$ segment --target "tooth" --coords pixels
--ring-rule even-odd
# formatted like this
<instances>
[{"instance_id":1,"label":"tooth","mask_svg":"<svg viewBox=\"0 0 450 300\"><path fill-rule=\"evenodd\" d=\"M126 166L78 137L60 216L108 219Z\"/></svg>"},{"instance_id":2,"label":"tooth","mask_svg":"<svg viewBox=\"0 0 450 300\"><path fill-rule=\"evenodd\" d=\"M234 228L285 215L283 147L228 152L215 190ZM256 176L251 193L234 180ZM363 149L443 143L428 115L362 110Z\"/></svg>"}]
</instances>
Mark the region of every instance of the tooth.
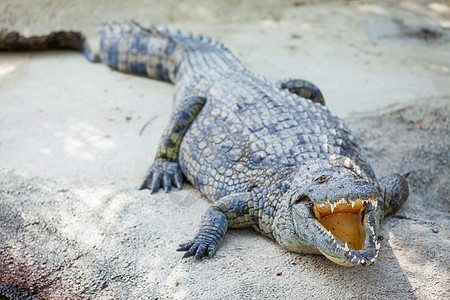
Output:
<instances>
[{"instance_id":1,"label":"tooth","mask_svg":"<svg viewBox=\"0 0 450 300\"><path fill-rule=\"evenodd\" d=\"M355 205L355 201L351 201L352 209Z\"/></svg>"},{"instance_id":2,"label":"tooth","mask_svg":"<svg viewBox=\"0 0 450 300\"><path fill-rule=\"evenodd\" d=\"M375 248L376 250L380 250L380 243L375 243Z\"/></svg>"},{"instance_id":3,"label":"tooth","mask_svg":"<svg viewBox=\"0 0 450 300\"><path fill-rule=\"evenodd\" d=\"M331 204L330 208L331 206L331 211L333 214L334 208L334 204Z\"/></svg>"},{"instance_id":4,"label":"tooth","mask_svg":"<svg viewBox=\"0 0 450 300\"><path fill-rule=\"evenodd\" d=\"M365 264L365 260L363 258L360 262L361 264Z\"/></svg>"},{"instance_id":5,"label":"tooth","mask_svg":"<svg viewBox=\"0 0 450 300\"><path fill-rule=\"evenodd\" d=\"M373 202L375 209L377 207L378 201L375 200L374 203Z\"/></svg>"},{"instance_id":6,"label":"tooth","mask_svg":"<svg viewBox=\"0 0 450 300\"><path fill-rule=\"evenodd\" d=\"M349 250L349 248L347 242L345 242L345 246L344 250L348 252Z\"/></svg>"}]
</instances>

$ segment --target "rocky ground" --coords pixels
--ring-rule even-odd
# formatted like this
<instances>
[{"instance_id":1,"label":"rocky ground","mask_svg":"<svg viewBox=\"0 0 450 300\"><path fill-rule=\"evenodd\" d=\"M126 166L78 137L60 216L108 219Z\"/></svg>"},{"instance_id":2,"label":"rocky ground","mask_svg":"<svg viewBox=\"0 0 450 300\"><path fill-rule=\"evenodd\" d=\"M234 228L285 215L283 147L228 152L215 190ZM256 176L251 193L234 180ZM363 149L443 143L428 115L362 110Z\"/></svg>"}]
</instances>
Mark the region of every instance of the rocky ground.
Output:
<instances>
[{"instance_id":1,"label":"rocky ground","mask_svg":"<svg viewBox=\"0 0 450 300\"><path fill-rule=\"evenodd\" d=\"M175 250L178 244L194 235L201 216L210 203L188 183L181 191L151 195L136 190L154 156L159 138L170 115L173 86L164 83L110 71L107 67L86 62L83 56L73 52L17 53L0 54L0 279L0 289L32 294L44 299L92 298L99 299L288 299L317 298L442 299L450 297L449 139L450 115L450 5L443 1L165 1L32 1L3 0L0 4L0 27L32 34L41 34L60 29L81 29L96 43L96 24L103 22L135 20L144 24L151 22L216 37L222 41L252 70L274 80L289 77L300 77L316 83L322 90L330 109L344 119L366 149L378 176L409 172L410 197L399 212L385 220L382 229L382 250L377 264L367 268L347 268L336 265L323 257L289 253L270 240L250 230L231 230L214 258L201 261L183 260Z\"/></svg>"}]
</instances>

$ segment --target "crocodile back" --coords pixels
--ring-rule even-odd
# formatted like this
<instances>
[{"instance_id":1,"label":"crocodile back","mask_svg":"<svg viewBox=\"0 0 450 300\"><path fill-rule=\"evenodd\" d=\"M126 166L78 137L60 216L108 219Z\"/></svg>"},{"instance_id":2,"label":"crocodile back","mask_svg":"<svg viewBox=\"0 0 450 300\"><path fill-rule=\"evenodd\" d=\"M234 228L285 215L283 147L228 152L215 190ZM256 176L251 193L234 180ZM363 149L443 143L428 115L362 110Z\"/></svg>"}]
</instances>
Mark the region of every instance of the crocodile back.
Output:
<instances>
[{"instance_id":1,"label":"crocodile back","mask_svg":"<svg viewBox=\"0 0 450 300\"><path fill-rule=\"evenodd\" d=\"M185 64L190 76L194 74L204 74L209 77L222 76L231 72L243 72L245 69L241 62L232 54L230 50L221 43L214 39L200 35L193 36L192 34L188 32L183 34L177 30L173 32L166 32L166 34L178 42L183 51L185 59L183 62Z\"/></svg>"},{"instance_id":2,"label":"crocodile back","mask_svg":"<svg viewBox=\"0 0 450 300\"><path fill-rule=\"evenodd\" d=\"M183 171L189 180L213 201L234 192L256 191L274 194L279 194L284 182L292 180L292 174L301 166L313 161L323 161L334 162L343 166L346 159L350 159L352 168L362 177L374 180L375 176L362 149L355 138L341 120L335 116L324 106L290 93L257 75L246 71L231 73L227 76L210 83L204 94L208 101L185 135L180 150L180 163Z\"/></svg>"}]
</instances>

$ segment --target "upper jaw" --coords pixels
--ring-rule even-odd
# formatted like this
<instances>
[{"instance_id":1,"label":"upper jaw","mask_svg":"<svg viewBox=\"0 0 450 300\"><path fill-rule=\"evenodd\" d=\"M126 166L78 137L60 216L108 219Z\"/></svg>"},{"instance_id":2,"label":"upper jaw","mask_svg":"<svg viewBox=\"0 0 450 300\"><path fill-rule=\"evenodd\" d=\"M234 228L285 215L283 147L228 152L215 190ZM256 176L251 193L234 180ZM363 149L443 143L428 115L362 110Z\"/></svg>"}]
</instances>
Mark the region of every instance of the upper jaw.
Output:
<instances>
[{"instance_id":1,"label":"upper jaw","mask_svg":"<svg viewBox=\"0 0 450 300\"><path fill-rule=\"evenodd\" d=\"M300 196L304 201L297 203L292 206L292 211L294 223L298 235L305 240L315 245L321 253L331 260L339 264L348 266L357 265L372 265L376 260L379 253L380 245L377 240L379 223L378 214L379 206L377 195L372 195L368 197L348 199L342 198L336 201L326 201L314 203L304 195ZM359 226L355 220L361 220ZM343 226L341 229L334 227Z\"/></svg>"}]
</instances>

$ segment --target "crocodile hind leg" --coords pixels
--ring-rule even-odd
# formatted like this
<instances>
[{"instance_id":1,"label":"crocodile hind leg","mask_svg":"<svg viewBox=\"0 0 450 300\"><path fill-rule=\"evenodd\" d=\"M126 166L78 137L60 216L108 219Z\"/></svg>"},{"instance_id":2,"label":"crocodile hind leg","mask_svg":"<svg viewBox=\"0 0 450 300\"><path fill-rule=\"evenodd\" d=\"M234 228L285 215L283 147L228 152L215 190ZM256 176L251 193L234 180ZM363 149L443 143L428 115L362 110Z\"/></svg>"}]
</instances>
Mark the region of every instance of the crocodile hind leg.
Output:
<instances>
[{"instance_id":1,"label":"crocodile hind leg","mask_svg":"<svg viewBox=\"0 0 450 300\"><path fill-rule=\"evenodd\" d=\"M206 98L194 96L186 99L178 105L172 115L170 124L163 133L156 156L154 163L151 166L145 179L139 190L148 189L153 193L163 186L164 191L168 192L173 182L180 190L182 185L182 173L180 168L178 159L179 149L184 135L206 102Z\"/></svg>"},{"instance_id":2,"label":"crocodile hind leg","mask_svg":"<svg viewBox=\"0 0 450 300\"><path fill-rule=\"evenodd\" d=\"M195 238L191 241L180 245L177 251L186 251L182 258L194 256L197 260L205 256L211 257L214 255L228 228L243 228L252 226L255 222L249 208L249 203L252 199L251 193L236 193L224 197L219 200L206 211L202 218L200 228Z\"/></svg>"},{"instance_id":3,"label":"crocodile hind leg","mask_svg":"<svg viewBox=\"0 0 450 300\"><path fill-rule=\"evenodd\" d=\"M406 179L410 173L404 175L394 174L380 179L381 184L384 192L383 193L384 205L385 209L384 214L386 216L395 212L400 208L403 203L407 200L409 193L408 183L407 183Z\"/></svg>"},{"instance_id":4,"label":"crocodile hind leg","mask_svg":"<svg viewBox=\"0 0 450 300\"><path fill-rule=\"evenodd\" d=\"M318 87L310 82L304 80L298 79L289 79L285 80L281 80L276 82L280 88L284 89L288 89L291 93L296 94L304 98L309 99L314 102L319 104L325 105L324 97Z\"/></svg>"}]
</instances>

